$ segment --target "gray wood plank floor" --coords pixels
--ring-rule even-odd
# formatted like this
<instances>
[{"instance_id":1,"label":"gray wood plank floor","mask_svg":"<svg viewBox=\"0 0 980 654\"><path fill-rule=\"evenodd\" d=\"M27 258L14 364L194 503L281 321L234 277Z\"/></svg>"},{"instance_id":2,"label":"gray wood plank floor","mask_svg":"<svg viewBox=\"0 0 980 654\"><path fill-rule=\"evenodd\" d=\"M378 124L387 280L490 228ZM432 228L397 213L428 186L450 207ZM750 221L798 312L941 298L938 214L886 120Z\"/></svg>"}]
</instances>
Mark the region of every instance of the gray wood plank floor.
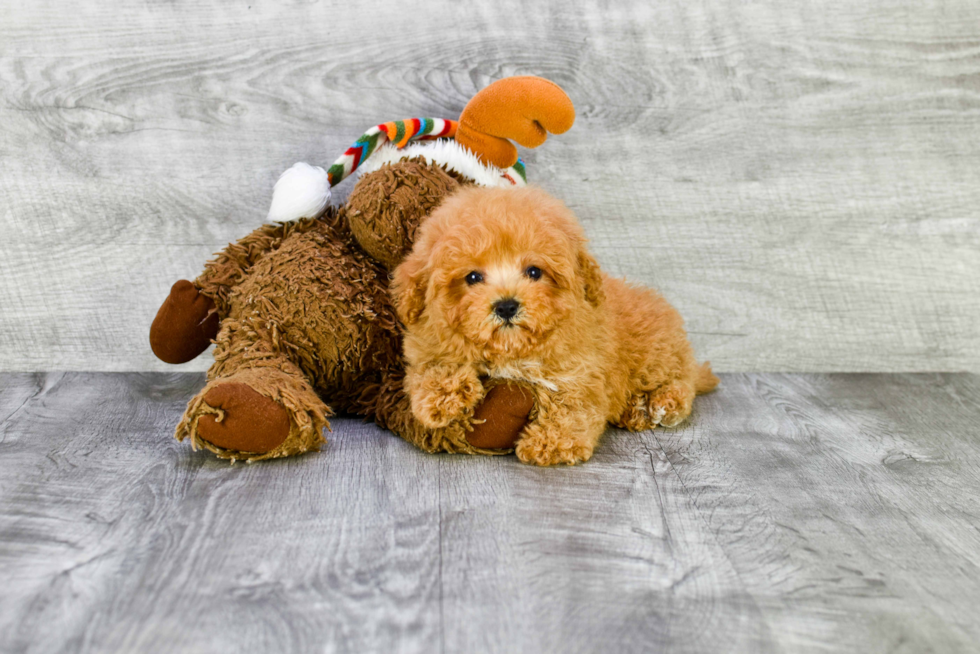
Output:
<instances>
[{"instance_id":1,"label":"gray wood plank floor","mask_svg":"<svg viewBox=\"0 0 980 654\"><path fill-rule=\"evenodd\" d=\"M231 466L173 441L169 433L185 402L203 381L199 374L0 374L0 652L272 652L276 651L399 652L956 652L976 651L980 630L980 376L964 374L851 375L728 374L718 392L700 399L693 420L684 428L633 434L611 431L592 462L574 469L535 469L513 459L426 455L372 426L340 418L323 453L276 462Z\"/></svg>"},{"instance_id":2,"label":"gray wood plank floor","mask_svg":"<svg viewBox=\"0 0 980 654\"><path fill-rule=\"evenodd\" d=\"M454 118L477 90L506 75L539 73L565 86L579 111L575 127L536 150L523 150L531 179L565 200L580 215L600 261L609 271L660 288L685 316L698 352L722 371L980 371L980 7L976 0L753 0L628 0L594 3L559 0L430 0L416 10L391 0L218 1L34 0L0 4L0 370L165 370L146 345L147 327L174 280L198 275L209 255L263 222L276 175L299 159L327 166L370 125L416 115ZM209 363L204 356L182 368L202 371Z\"/></svg>"}]
</instances>

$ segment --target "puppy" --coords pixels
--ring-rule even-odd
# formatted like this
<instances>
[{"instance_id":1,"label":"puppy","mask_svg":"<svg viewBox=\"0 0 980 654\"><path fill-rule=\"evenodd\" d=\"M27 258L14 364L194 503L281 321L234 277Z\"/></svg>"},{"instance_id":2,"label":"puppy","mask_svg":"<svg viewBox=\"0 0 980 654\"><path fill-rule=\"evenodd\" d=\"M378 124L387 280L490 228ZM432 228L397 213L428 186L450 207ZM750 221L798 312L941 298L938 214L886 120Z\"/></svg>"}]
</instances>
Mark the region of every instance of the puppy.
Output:
<instances>
[{"instance_id":1,"label":"puppy","mask_svg":"<svg viewBox=\"0 0 980 654\"><path fill-rule=\"evenodd\" d=\"M657 293L604 275L586 248L586 238L574 215L564 204L536 188L500 189L469 187L449 197L422 225L412 252L394 272L392 291L397 312L405 325L406 385L414 415L427 427L439 428L470 414L484 395L482 377L526 381L534 391L536 407L516 444L516 455L524 462L541 465L572 464L589 460L608 422L633 431L680 424L690 414L694 395L712 390L718 382L707 364L697 364L678 313Z\"/></svg>"}]
</instances>

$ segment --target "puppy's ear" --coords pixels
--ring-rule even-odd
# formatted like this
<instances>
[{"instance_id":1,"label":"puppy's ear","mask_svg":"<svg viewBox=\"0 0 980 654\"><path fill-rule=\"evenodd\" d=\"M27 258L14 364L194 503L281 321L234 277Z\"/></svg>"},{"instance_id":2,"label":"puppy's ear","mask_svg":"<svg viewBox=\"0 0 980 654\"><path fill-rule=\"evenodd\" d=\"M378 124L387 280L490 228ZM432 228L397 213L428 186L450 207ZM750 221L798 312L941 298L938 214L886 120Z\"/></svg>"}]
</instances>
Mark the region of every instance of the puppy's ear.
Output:
<instances>
[{"instance_id":1,"label":"puppy's ear","mask_svg":"<svg viewBox=\"0 0 980 654\"><path fill-rule=\"evenodd\" d=\"M600 306L604 299L603 285L602 280L602 274L598 264L589 252L582 246L577 254L577 273L582 283L586 300L591 304L596 307Z\"/></svg>"},{"instance_id":2,"label":"puppy's ear","mask_svg":"<svg viewBox=\"0 0 980 654\"><path fill-rule=\"evenodd\" d=\"M417 242L415 248L403 262L394 270L391 288L391 293L396 311L402 322L406 325L412 325L416 323L424 310L429 276L427 269L429 250L422 242Z\"/></svg>"}]
</instances>

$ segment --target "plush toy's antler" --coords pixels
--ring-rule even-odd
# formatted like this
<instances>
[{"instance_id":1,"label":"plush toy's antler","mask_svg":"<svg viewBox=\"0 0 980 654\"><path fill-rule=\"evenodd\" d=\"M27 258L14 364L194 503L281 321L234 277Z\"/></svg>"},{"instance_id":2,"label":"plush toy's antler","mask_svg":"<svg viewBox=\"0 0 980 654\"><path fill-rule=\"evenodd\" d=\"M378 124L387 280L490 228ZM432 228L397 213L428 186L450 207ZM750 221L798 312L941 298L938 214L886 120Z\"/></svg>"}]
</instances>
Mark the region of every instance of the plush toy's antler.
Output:
<instances>
[{"instance_id":1,"label":"plush toy's antler","mask_svg":"<svg viewBox=\"0 0 980 654\"><path fill-rule=\"evenodd\" d=\"M512 139L524 147L537 147L545 141L548 133L560 134L571 128L575 118L574 106L565 92L554 82L535 76L505 78L493 83L475 95L463 110L456 134L456 141L470 150L483 162L505 169L515 164L519 158L516 148L508 139Z\"/></svg>"}]
</instances>

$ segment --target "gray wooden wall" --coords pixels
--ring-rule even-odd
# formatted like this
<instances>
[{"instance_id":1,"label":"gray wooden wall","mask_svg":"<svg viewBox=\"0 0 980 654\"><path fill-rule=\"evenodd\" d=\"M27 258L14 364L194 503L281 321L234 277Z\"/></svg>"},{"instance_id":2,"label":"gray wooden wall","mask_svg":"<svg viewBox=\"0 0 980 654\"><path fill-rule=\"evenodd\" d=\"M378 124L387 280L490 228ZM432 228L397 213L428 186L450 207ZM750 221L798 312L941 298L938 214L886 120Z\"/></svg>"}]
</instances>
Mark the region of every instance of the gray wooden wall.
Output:
<instances>
[{"instance_id":1,"label":"gray wooden wall","mask_svg":"<svg viewBox=\"0 0 980 654\"><path fill-rule=\"evenodd\" d=\"M660 288L683 312L699 353L722 370L850 371L980 370L980 4L974 0L787 1L685 0L585 3L543 1L437 2L176 1L0 3L0 369L164 370L147 347L147 327L173 280L194 277L211 253L262 223L277 173L299 159L328 164L366 128L381 121L420 115L454 118L477 89L512 74L541 74L564 85L579 109L575 129L524 155L532 178L577 209L606 268ZM208 356L183 367L205 369Z\"/></svg>"}]
</instances>

